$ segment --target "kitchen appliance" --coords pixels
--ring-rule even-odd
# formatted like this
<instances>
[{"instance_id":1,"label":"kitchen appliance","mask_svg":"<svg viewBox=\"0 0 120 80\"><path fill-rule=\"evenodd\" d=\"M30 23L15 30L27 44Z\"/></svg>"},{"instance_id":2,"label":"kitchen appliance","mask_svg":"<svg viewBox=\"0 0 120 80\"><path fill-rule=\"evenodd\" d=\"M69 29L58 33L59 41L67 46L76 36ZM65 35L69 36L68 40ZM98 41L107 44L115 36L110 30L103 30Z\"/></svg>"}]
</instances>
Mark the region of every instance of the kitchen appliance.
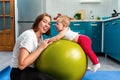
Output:
<instances>
[{"instance_id":1,"label":"kitchen appliance","mask_svg":"<svg viewBox=\"0 0 120 80\"><path fill-rule=\"evenodd\" d=\"M119 16L120 13L116 13L118 12L116 10L112 10L115 12L113 14L112 12L112 17L116 17Z\"/></svg>"}]
</instances>

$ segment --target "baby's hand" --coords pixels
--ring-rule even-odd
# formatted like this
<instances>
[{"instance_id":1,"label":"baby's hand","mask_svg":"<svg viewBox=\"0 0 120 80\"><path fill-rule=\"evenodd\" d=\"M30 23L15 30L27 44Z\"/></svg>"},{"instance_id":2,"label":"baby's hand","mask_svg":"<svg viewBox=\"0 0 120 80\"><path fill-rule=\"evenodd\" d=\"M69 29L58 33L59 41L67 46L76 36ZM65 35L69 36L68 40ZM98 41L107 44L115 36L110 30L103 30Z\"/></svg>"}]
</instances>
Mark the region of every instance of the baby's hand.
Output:
<instances>
[{"instance_id":1,"label":"baby's hand","mask_svg":"<svg viewBox=\"0 0 120 80\"><path fill-rule=\"evenodd\" d=\"M54 37L50 38L49 37L48 42L51 43L55 41Z\"/></svg>"}]
</instances>

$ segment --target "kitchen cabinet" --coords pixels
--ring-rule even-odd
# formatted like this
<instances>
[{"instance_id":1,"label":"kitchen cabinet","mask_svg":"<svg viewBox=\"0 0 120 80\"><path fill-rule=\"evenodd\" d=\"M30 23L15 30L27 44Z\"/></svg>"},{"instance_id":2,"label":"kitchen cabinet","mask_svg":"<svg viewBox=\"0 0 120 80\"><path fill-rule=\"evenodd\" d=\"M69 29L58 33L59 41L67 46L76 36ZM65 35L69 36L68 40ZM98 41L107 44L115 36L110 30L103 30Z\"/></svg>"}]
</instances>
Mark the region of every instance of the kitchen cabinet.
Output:
<instances>
[{"instance_id":1,"label":"kitchen cabinet","mask_svg":"<svg viewBox=\"0 0 120 80\"><path fill-rule=\"evenodd\" d=\"M71 21L70 26L70 28L74 31L80 33L78 34L83 34L89 36L91 38L92 42L92 47L93 51L97 53L101 53L101 47L102 33L102 22L91 22L87 21L89 22L84 21L86 22L75 21ZM44 38L49 38L54 36L58 34L58 31L57 31L55 26L56 22L51 22L51 30L50 31L51 35L49 36L45 36L44 34Z\"/></svg>"},{"instance_id":2,"label":"kitchen cabinet","mask_svg":"<svg viewBox=\"0 0 120 80\"><path fill-rule=\"evenodd\" d=\"M90 33L92 31L87 31L92 29L87 28L88 24L87 22L71 22L70 24L70 28L74 31L80 33L78 34L83 34L91 36ZM44 38L49 38L54 36L58 34L58 32L55 25L56 25L56 22L51 22L50 36L48 36L44 35Z\"/></svg>"},{"instance_id":3,"label":"kitchen cabinet","mask_svg":"<svg viewBox=\"0 0 120 80\"><path fill-rule=\"evenodd\" d=\"M120 19L115 19L117 20L106 21L104 24L104 53L117 60L120 61L120 35L119 37L120 33Z\"/></svg>"},{"instance_id":4,"label":"kitchen cabinet","mask_svg":"<svg viewBox=\"0 0 120 80\"><path fill-rule=\"evenodd\" d=\"M90 22L89 25L92 29L91 34L91 36L90 36L92 40L92 49L95 51L93 52L100 53L101 53L102 39L102 22Z\"/></svg>"},{"instance_id":5,"label":"kitchen cabinet","mask_svg":"<svg viewBox=\"0 0 120 80\"><path fill-rule=\"evenodd\" d=\"M83 34L89 36L91 38L92 42L92 47L93 51L97 53L101 53L101 49L102 37L102 22L71 22L70 26L72 30L79 33L79 34Z\"/></svg>"},{"instance_id":6,"label":"kitchen cabinet","mask_svg":"<svg viewBox=\"0 0 120 80\"><path fill-rule=\"evenodd\" d=\"M83 34L89 36L91 38L92 42L92 47L93 51L97 54L97 53L101 53L101 48L102 44L101 46L102 40L102 22L71 22L70 26L72 30L79 33L79 34Z\"/></svg>"},{"instance_id":7,"label":"kitchen cabinet","mask_svg":"<svg viewBox=\"0 0 120 80\"><path fill-rule=\"evenodd\" d=\"M90 36L89 32L90 34L90 31L87 31L92 29L89 29L88 24L88 22L71 22L70 25L71 30L72 30L79 33L80 34L89 35Z\"/></svg>"}]
</instances>

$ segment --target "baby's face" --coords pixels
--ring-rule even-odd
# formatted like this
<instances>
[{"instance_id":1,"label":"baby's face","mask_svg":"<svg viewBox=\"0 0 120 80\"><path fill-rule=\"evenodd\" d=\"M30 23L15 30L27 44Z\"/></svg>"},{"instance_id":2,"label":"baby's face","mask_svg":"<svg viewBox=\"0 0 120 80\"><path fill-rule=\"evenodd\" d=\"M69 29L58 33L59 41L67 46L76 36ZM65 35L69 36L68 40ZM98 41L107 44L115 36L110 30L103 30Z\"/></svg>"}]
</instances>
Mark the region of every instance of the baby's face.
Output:
<instances>
[{"instance_id":1,"label":"baby's face","mask_svg":"<svg viewBox=\"0 0 120 80\"><path fill-rule=\"evenodd\" d=\"M64 26L61 22L56 22L56 27L59 32L63 30Z\"/></svg>"}]
</instances>

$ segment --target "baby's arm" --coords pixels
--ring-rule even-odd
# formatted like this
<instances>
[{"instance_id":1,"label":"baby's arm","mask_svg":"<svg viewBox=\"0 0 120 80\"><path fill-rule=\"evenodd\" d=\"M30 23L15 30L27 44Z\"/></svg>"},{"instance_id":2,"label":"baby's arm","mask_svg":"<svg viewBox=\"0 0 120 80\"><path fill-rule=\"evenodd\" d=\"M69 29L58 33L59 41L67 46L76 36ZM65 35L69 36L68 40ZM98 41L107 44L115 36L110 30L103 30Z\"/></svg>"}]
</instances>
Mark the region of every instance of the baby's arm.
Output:
<instances>
[{"instance_id":1,"label":"baby's arm","mask_svg":"<svg viewBox=\"0 0 120 80\"><path fill-rule=\"evenodd\" d=\"M65 28L61 31L55 36L51 38L50 37L50 41L56 41L64 37L64 36L68 30L68 28Z\"/></svg>"}]
</instances>

